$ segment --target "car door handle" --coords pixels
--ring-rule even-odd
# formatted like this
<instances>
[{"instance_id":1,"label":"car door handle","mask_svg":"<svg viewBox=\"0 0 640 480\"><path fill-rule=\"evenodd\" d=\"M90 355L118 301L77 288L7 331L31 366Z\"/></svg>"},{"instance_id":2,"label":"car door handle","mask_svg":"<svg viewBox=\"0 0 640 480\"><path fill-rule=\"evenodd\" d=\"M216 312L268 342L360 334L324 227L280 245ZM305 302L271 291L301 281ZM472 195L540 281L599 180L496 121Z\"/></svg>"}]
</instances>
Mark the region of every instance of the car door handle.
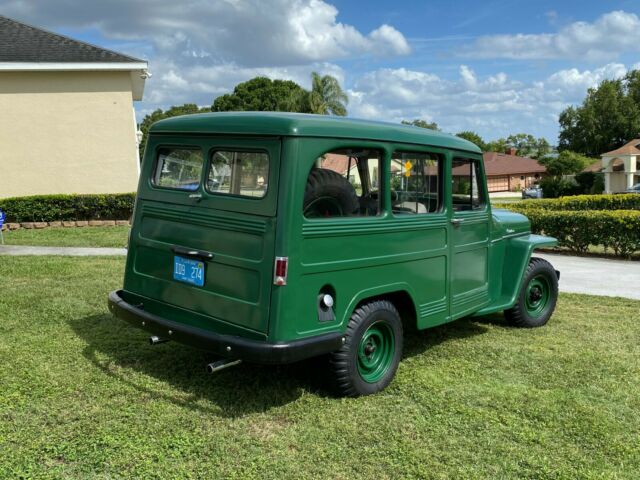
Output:
<instances>
[{"instance_id":1,"label":"car door handle","mask_svg":"<svg viewBox=\"0 0 640 480\"><path fill-rule=\"evenodd\" d=\"M173 253L181 256L195 258L200 259L204 261L211 261L214 257L213 253L201 250L193 249L177 246L173 246L172 249Z\"/></svg>"},{"instance_id":2,"label":"car door handle","mask_svg":"<svg viewBox=\"0 0 640 480\"><path fill-rule=\"evenodd\" d=\"M464 222L464 220L463 219L455 218L453 219L451 219L451 224L454 226L458 226Z\"/></svg>"}]
</instances>

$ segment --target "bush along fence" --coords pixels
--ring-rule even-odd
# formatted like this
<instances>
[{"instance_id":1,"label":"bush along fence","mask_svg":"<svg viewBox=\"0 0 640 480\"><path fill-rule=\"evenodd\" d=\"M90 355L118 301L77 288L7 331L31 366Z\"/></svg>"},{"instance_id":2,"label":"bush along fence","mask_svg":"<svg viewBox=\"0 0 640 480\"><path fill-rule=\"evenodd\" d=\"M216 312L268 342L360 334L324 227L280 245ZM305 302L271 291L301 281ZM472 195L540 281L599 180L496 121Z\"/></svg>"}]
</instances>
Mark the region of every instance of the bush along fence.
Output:
<instances>
[{"instance_id":1,"label":"bush along fence","mask_svg":"<svg viewBox=\"0 0 640 480\"><path fill-rule=\"evenodd\" d=\"M630 194L628 195L587 195L544 200L535 200L508 205L508 209L525 214L530 219L532 232L557 237L560 246L577 253L584 253L588 251L589 246L601 246L621 257L628 257L640 250L640 195Z\"/></svg>"},{"instance_id":2,"label":"bush along fence","mask_svg":"<svg viewBox=\"0 0 640 480\"><path fill-rule=\"evenodd\" d=\"M528 200L513 205L520 210L525 209L533 209L581 211L588 210L640 210L640 194L616 194L614 195L582 195L565 197L561 197L557 199Z\"/></svg>"},{"instance_id":3,"label":"bush along fence","mask_svg":"<svg viewBox=\"0 0 640 480\"><path fill-rule=\"evenodd\" d=\"M120 194L52 195L39 195L35 196L0 199L0 208L6 215L5 226L10 229L23 228L68 227L74 227L112 225L126 225L132 214L135 197L134 193Z\"/></svg>"}]
</instances>

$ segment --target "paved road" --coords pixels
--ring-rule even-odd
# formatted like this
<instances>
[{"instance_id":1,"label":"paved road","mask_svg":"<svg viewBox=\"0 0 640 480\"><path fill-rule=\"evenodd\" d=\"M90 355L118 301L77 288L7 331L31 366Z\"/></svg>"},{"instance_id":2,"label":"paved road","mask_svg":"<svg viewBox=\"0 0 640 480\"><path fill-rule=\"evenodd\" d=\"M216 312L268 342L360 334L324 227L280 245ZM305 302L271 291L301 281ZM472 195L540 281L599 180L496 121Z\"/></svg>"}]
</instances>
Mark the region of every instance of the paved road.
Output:
<instances>
[{"instance_id":1,"label":"paved road","mask_svg":"<svg viewBox=\"0 0 640 480\"><path fill-rule=\"evenodd\" d=\"M553 254L547 254L535 253L535 256L543 258L552 263L556 269L561 272L559 287L561 292L581 293L594 295L615 296L640 300L640 262L599 258L590 258Z\"/></svg>"},{"instance_id":2,"label":"paved road","mask_svg":"<svg viewBox=\"0 0 640 480\"><path fill-rule=\"evenodd\" d=\"M21 256L47 255L64 256L122 256L126 255L126 249L122 248L97 248L75 247L50 247L28 246L22 246L0 245L0 255Z\"/></svg>"},{"instance_id":3,"label":"paved road","mask_svg":"<svg viewBox=\"0 0 640 480\"><path fill-rule=\"evenodd\" d=\"M576 257L564 255L535 253L536 256L544 258L553 264L555 268L561 272L560 291L566 292L608 296L617 296L640 300L640 262L597 258ZM126 249L118 248L45 247L17 246L0 246L0 255L47 255L70 256L126 256Z\"/></svg>"}]
</instances>

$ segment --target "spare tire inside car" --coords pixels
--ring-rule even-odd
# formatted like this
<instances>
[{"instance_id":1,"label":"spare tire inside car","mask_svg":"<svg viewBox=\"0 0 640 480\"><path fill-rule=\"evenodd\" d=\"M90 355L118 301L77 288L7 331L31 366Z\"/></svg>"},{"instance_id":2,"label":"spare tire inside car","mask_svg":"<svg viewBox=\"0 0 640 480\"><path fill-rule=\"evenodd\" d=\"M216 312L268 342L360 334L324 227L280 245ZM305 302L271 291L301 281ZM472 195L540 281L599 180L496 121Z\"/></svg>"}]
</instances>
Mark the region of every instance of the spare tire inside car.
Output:
<instances>
[{"instance_id":1,"label":"spare tire inside car","mask_svg":"<svg viewBox=\"0 0 640 480\"><path fill-rule=\"evenodd\" d=\"M354 188L345 177L332 170L321 168L315 168L310 171L305 190L303 211L306 218L325 218L347 216L354 214L359 208L359 202L358 197Z\"/></svg>"}]
</instances>

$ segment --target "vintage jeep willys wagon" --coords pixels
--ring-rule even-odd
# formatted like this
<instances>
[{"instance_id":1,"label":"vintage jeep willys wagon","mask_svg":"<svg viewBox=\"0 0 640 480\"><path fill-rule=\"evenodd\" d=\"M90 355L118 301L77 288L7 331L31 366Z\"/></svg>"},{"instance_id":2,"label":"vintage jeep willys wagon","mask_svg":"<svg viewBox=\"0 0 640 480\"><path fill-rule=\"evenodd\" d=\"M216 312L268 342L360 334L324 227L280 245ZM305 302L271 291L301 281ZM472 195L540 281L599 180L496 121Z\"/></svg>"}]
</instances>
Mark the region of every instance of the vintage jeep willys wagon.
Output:
<instances>
[{"instance_id":1,"label":"vintage jeep willys wagon","mask_svg":"<svg viewBox=\"0 0 640 480\"><path fill-rule=\"evenodd\" d=\"M460 138L421 128L331 117L276 113L223 113L186 116L164 120L152 125L144 157L131 233L123 289L110 293L109 308L116 316L152 333L151 342L173 340L206 349L231 361L243 360L262 363L285 363L325 354L340 394L365 395L381 390L392 380L402 355L403 325L424 329L464 317L502 311L515 326L534 327L545 324L555 308L559 274L544 260L530 257L536 247L555 245L555 239L531 234L529 221L522 215L492 208L488 199L481 153L476 146Z\"/></svg>"}]
</instances>

